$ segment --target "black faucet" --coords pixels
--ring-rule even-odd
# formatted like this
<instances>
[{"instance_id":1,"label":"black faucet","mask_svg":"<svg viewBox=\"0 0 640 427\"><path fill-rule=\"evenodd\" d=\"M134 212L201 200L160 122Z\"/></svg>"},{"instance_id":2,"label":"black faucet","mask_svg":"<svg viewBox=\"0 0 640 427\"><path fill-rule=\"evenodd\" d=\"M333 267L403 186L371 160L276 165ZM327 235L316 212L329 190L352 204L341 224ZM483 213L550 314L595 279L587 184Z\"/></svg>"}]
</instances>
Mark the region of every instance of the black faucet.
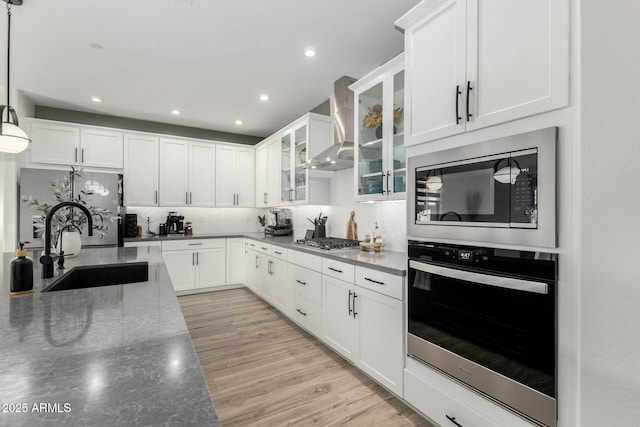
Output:
<instances>
[{"instance_id":1,"label":"black faucet","mask_svg":"<svg viewBox=\"0 0 640 427\"><path fill-rule=\"evenodd\" d=\"M84 213L87 218L88 226L88 235L93 236L93 219L90 211L84 206L75 202L62 202L51 208L45 219L45 242L44 255L40 257L40 262L42 265L42 278L49 278L53 277L54 269L54 257L51 256L51 223L55 212L64 207L77 207ZM64 257L64 253L62 251L60 257Z\"/></svg>"}]
</instances>

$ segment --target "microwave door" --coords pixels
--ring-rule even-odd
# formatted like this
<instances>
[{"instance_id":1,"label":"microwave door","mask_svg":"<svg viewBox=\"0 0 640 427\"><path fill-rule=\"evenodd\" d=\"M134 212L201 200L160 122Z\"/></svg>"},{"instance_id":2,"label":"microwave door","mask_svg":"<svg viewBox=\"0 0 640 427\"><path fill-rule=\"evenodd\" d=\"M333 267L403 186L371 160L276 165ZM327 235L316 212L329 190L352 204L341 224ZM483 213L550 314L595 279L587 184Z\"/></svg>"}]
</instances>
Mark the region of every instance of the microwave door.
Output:
<instances>
[{"instance_id":1,"label":"microwave door","mask_svg":"<svg viewBox=\"0 0 640 427\"><path fill-rule=\"evenodd\" d=\"M509 226L511 190L509 180L505 183L497 179L497 171L510 165L509 153L502 155L490 156L421 168L416 171L416 223L421 224L432 223L456 225Z\"/></svg>"}]
</instances>

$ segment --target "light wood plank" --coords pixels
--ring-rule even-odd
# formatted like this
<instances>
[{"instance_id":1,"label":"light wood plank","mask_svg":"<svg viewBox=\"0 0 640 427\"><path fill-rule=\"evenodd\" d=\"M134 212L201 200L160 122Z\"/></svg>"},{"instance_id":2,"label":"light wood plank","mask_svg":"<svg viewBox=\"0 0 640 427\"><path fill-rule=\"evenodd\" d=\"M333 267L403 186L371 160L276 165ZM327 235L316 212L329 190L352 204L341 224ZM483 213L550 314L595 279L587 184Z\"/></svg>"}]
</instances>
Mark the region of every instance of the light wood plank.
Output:
<instances>
[{"instance_id":1,"label":"light wood plank","mask_svg":"<svg viewBox=\"0 0 640 427\"><path fill-rule=\"evenodd\" d=\"M368 426L433 426L429 422L314 337L304 331L275 309L260 299L246 288L178 297L205 377L221 422L224 427L240 426L341 425Z\"/></svg>"}]
</instances>

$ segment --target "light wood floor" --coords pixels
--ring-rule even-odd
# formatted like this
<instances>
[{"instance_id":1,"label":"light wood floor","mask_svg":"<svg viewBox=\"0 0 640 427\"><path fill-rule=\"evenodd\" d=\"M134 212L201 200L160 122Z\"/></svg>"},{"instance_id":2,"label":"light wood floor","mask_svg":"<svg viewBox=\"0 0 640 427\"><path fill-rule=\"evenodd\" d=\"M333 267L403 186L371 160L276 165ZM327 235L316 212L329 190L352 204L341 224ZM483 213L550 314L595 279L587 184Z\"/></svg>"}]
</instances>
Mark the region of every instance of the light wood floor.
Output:
<instances>
[{"instance_id":1,"label":"light wood floor","mask_svg":"<svg viewBox=\"0 0 640 427\"><path fill-rule=\"evenodd\" d=\"M352 365L245 288L178 297L217 411L223 427L313 425L320 426L341 425L364 426L432 426L429 423Z\"/></svg>"}]
</instances>

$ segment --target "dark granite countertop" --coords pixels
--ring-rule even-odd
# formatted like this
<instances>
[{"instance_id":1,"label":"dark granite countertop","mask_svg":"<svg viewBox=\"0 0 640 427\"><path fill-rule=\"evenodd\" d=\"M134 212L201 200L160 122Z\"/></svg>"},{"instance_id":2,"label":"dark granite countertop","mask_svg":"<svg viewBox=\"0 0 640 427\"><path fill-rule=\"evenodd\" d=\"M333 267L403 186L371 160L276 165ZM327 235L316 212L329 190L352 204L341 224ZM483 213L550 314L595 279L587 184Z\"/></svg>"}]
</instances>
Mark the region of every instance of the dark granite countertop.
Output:
<instances>
[{"instance_id":1,"label":"dark granite countertop","mask_svg":"<svg viewBox=\"0 0 640 427\"><path fill-rule=\"evenodd\" d=\"M341 261L347 263L375 269L396 275L406 276L407 272L407 256L406 252L398 252L383 250L379 253L362 251L355 249L329 251L295 244L295 238L292 236L267 236L263 233L231 232L226 233L196 234L192 236L185 236L178 234L163 236L151 236L135 238L126 238L124 242L156 241L190 239L227 238L247 238L260 241L279 246Z\"/></svg>"},{"instance_id":2,"label":"dark granite countertop","mask_svg":"<svg viewBox=\"0 0 640 427\"><path fill-rule=\"evenodd\" d=\"M42 293L41 289L54 279L40 279L38 256L32 250L29 254L34 260L34 294L17 297L9 297L9 261L15 255L4 253L0 270L0 425L15 426L84 426L91 425L218 426L219 422L187 328L159 249L155 248L86 248L76 257L66 259L66 273L74 266L149 261L149 281L140 283Z\"/></svg>"}]
</instances>

